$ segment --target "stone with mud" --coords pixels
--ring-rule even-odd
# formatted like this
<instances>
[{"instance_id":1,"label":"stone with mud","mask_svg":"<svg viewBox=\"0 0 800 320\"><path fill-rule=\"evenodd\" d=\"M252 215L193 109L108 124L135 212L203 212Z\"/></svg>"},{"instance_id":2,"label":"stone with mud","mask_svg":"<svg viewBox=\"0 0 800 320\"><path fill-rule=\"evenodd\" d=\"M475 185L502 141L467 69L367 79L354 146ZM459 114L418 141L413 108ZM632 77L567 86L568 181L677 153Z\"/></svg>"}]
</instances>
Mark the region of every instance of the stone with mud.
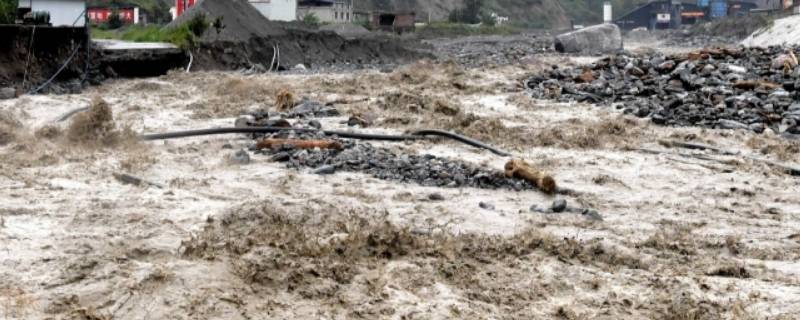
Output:
<instances>
[{"instance_id":1,"label":"stone with mud","mask_svg":"<svg viewBox=\"0 0 800 320\"><path fill-rule=\"evenodd\" d=\"M623 48L621 32L618 26L611 24L603 24L589 27L560 35L555 38L555 50L562 53L610 53L619 51Z\"/></svg>"},{"instance_id":2,"label":"stone with mud","mask_svg":"<svg viewBox=\"0 0 800 320\"><path fill-rule=\"evenodd\" d=\"M4 100L16 98L16 90L12 87L3 87L5 88L0 88L0 100Z\"/></svg>"}]
</instances>

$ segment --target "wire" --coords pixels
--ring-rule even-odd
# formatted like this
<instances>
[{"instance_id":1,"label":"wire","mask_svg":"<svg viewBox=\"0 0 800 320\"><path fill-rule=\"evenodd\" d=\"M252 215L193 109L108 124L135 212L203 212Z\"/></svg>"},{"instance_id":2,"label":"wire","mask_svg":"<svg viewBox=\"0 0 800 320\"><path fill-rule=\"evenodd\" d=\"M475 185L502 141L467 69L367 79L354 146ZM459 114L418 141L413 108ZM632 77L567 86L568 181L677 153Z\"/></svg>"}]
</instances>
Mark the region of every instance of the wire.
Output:
<instances>
[{"instance_id":1,"label":"wire","mask_svg":"<svg viewBox=\"0 0 800 320\"><path fill-rule=\"evenodd\" d=\"M47 81L35 89L28 92L29 95L37 93L44 88L50 84L67 66L75 56L79 50L81 46L77 46L70 56L68 58L64 63Z\"/></svg>"},{"instance_id":2,"label":"wire","mask_svg":"<svg viewBox=\"0 0 800 320\"><path fill-rule=\"evenodd\" d=\"M468 137L451 132L442 130L430 129L425 129L413 132L412 135L419 136L438 136L447 138L458 141L471 146L488 150L495 154L502 156L511 156L511 154L507 152L497 149L482 142Z\"/></svg>"},{"instance_id":3,"label":"wire","mask_svg":"<svg viewBox=\"0 0 800 320\"><path fill-rule=\"evenodd\" d=\"M510 156L510 154L488 145L480 141L461 135L447 131L431 129L420 130L413 132L409 135L396 135L370 134L353 132L324 130L301 128L271 127L249 127L245 128L216 128L173 132L141 135L141 139L150 141L155 140L162 140L198 136L238 133L274 133L287 131L300 132L309 132L313 133L320 132L326 135L352 139L386 141L413 141L426 139L427 136L436 136L451 139L478 148L485 149L495 154L502 156Z\"/></svg>"},{"instance_id":4,"label":"wire","mask_svg":"<svg viewBox=\"0 0 800 320\"><path fill-rule=\"evenodd\" d=\"M77 46L75 49L67 59L57 71L45 82L35 89L28 92L27 94L34 94L45 88L47 86L65 69L75 56L79 50L81 46ZM72 24L73 28L81 17L85 18L86 8L76 18ZM86 46L90 45L87 41Z\"/></svg>"},{"instance_id":5,"label":"wire","mask_svg":"<svg viewBox=\"0 0 800 320\"><path fill-rule=\"evenodd\" d=\"M37 24L34 24L32 30L31 37L28 54L26 60L25 72L24 75L22 84L22 88L24 91L27 80L27 76L29 71L30 61L33 51L33 46L35 37L36 25Z\"/></svg>"}]
</instances>

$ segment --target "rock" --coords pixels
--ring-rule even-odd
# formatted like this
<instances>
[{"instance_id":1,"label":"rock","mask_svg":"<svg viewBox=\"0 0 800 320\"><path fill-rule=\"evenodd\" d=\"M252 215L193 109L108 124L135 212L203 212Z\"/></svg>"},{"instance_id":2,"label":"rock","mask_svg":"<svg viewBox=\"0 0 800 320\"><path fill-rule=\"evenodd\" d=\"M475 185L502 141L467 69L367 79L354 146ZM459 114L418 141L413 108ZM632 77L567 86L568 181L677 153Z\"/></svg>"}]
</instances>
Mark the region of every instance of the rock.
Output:
<instances>
[{"instance_id":1,"label":"rock","mask_svg":"<svg viewBox=\"0 0 800 320\"><path fill-rule=\"evenodd\" d=\"M16 91L14 88L10 87L6 87L4 88L0 88L0 100L12 99L16 98Z\"/></svg>"},{"instance_id":2,"label":"rock","mask_svg":"<svg viewBox=\"0 0 800 320\"><path fill-rule=\"evenodd\" d=\"M603 219L602 217L596 210L592 209L585 209L581 214L588 219L596 221L602 221Z\"/></svg>"},{"instance_id":3,"label":"rock","mask_svg":"<svg viewBox=\"0 0 800 320\"><path fill-rule=\"evenodd\" d=\"M291 154L287 152L281 152L274 154L271 158L272 161L279 162L283 162L287 161L291 159Z\"/></svg>"},{"instance_id":4,"label":"rock","mask_svg":"<svg viewBox=\"0 0 800 320\"><path fill-rule=\"evenodd\" d=\"M314 174L325 175L332 174L336 172L336 167L333 165L324 165L313 170L312 173Z\"/></svg>"},{"instance_id":5,"label":"rock","mask_svg":"<svg viewBox=\"0 0 800 320\"><path fill-rule=\"evenodd\" d=\"M307 70L307 67L305 65L301 64L298 64L294 66L293 70L299 71L303 71Z\"/></svg>"},{"instance_id":6,"label":"rock","mask_svg":"<svg viewBox=\"0 0 800 320\"><path fill-rule=\"evenodd\" d=\"M603 24L589 27L579 30L563 34L555 37L555 50L562 53L592 53L596 52L603 53L613 53L622 50L623 46L621 32L618 26L614 24Z\"/></svg>"},{"instance_id":7,"label":"rock","mask_svg":"<svg viewBox=\"0 0 800 320\"><path fill-rule=\"evenodd\" d=\"M494 210L495 208L495 206L493 204L485 202L480 202L479 205L480 208L487 210Z\"/></svg>"},{"instance_id":8,"label":"rock","mask_svg":"<svg viewBox=\"0 0 800 320\"><path fill-rule=\"evenodd\" d=\"M742 74L747 73L748 69L740 66L729 64L724 64L726 70L734 73L738 73Z\"/></svg>"},{"instance_id":9,"label":"rock","mask_svg":"<svg viewBox=\"0 0 800 320\"><path fill-rule=\"evenodd\" d=\"M730 129L732 130L741 129L750 130L749 126L748 126L743 123L737 121L724 119L722 119L717 122L716 128L720 129Z\"/></svg>"},{"instance_id":10,"label":"rock","mask_svg":"<svg viewBox=\"0 0 800 320\"><path fill-rule=\"evenodd\" d=\"M309 126L316 129L322 129L322 124L317 120L311 120L308 122L308 126Z\"/></svg>"},{"instance_id":11,"label":"rock","mask_svg":"<svg viewBox=\"0 0 800 320\"><path fill-rule=\"evenodd\" d=\"M764 132L766 128L766 126L762 123L754 123L749 125L749 129L759 134Z\"/></svg>"},{"instance_id":12,"label":"rock","mask_svg":"<svg viewBox=\"0 0 800 320\"><path fill-rule=\"evenodd\" d=\"M567 201L564 199L559 199L554 201L551 207L551 210L556 213L559 213L565 211L567 207Z\"/></svg>"},{"instance_id":13,"label":"rock","mask_svg":"<svg viewBox=\"0 0 800 320\"><path fill-rule=\"evenodd\" d=\"M251 159L249 153L245 150L239 150L231 156L230 160L231 159L232 163L241 165L245 165L250 163Z\"/></svg>"},{"instance_id":14,"label":"rock","mask_svg":"<svg viewBox=\"0 0 800 320\"><path fill-rule=\"evenodd\" d=\"M233 149L233 146L229 143L225 143L224 145L223 143L222 149Z\"/></svg>"},{"instance_id":15,"label":"rock","mask_svg":"<svg viewBox=\"0 0 800 320\"><path fill-rule=\"evenodd\" d=\"M432 193L428 195L428 200L435 201L441 201L445 200L444 196L439 193Z\"/></svg>"}]
</instances>

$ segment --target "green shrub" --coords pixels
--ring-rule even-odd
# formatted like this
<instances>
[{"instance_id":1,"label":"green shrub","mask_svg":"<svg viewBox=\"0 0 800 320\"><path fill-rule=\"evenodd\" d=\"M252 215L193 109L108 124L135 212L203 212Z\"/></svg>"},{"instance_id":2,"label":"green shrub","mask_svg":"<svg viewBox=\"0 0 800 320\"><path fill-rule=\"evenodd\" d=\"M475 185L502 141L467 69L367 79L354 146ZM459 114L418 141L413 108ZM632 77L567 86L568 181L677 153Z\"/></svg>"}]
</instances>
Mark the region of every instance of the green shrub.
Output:
<instances>
[{"instance_id":1,"label":"green shrub","mask_svg":"<svg viewBox=\"0 0 800 320\"><path fill-rule=\"evenodd\" d=\"M209 27L210 25L206 18L204 13L200 12L192 18L185 24L190 32L197 37L201 37Z\"/></svg>"},{"instance_id":2,"label":"green shrub","mask_svg":"<svg viewBox=\"0 0 800 320\"><path fill-rule=\"evenodd\" d=\"M108 18L107 25L109 29L116 29L121 28L124 24L120 15L119 11L117 9L113 9L111 13Z\"/></svg>"},{"instance_id":3,"label":"green shrub","mask_svg":"<svg viewBox=\"0 0 800 320\"><path fill-rule=\"evenodd\" d=\"M308 14L304 15L302 20L304 24L311 26L319 26L320 24L320 19L313 13L306 13Z\"/></svg>"},{"instance_id":4,"label":"green shrub","mask_svg":"<svg viewBox=\"0 0 800 320\"><path fill-rule=\"evenodd\" d=\"M15 21L18 4L17 0L0 0L0 24L13 24Z\"/></svg>"}]
</instances>

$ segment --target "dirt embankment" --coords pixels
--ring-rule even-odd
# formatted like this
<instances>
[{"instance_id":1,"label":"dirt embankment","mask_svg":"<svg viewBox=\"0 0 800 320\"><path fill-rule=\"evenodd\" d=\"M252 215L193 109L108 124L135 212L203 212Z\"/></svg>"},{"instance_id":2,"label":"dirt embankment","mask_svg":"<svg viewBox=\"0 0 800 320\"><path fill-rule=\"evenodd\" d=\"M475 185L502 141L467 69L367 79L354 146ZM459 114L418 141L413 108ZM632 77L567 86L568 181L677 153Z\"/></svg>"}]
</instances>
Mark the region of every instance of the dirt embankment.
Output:
<instances>
[{"instance_id":1,"label":"dirt embankment","mask_svg":"<svg viewBox=\"0 0 800 320\"><path fill-rule=\"evenodd\" d=\"M244 68L269 69L288 69L300 63L310 67L353 63L363 65L405 63L424 57L424 54L408 49L388 38L373 37L354 39L346 39L334 32L312 30L296 23L284 23L271 21L260 15L256 9L246 1L238 0L203 0L188 11L180 18L171 23L170 28L189 22L194 17L203 16L209 21L221 20L225 27L219 28L212 27L203 34L200 42L192 52L195 58L196 70L227 70Z\"/></svg>"},{"instance_id":2,"label":"dirt embankment","mask_svg":"<svg viewBox=\"0 0 800 320\"><path fill-rule=\"evenodd\" d=\"M0 26L0 87L11 86L21 91L28 91L37 87L46 81L64 65L63 71L55 78L55 82L61 84L46 88L47 92L73 92L81 90L80 79L84 72L86 65L86 37L84 28L70 28L19 26L10 26Z\"/></svg>"}]
</instances>

